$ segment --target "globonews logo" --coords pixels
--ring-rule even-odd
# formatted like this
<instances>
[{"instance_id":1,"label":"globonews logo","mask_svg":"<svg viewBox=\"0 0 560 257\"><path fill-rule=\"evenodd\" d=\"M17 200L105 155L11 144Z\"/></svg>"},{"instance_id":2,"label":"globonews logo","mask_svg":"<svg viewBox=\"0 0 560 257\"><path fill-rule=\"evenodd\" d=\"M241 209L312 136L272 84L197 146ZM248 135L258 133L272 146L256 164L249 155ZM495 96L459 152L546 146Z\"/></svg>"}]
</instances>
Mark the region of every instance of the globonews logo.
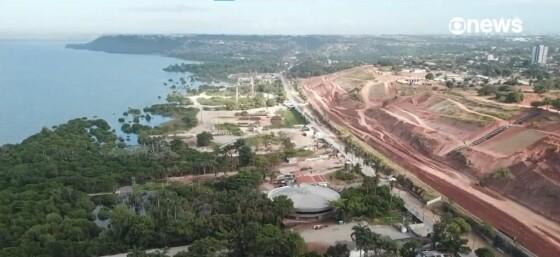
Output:
<instances>
[{"instance_id":1,"label":"globonews logo","mask_svg":"<svg viewBox=\"0 0 560 257\"><path fill-rule=\"evenodd\" d=\"M460 17L454 17L449 22L449 30L452 34L456 35L471 34L510 34L514 33L517 34L523 32L523 21L518 18L508 19L504 18L494 19L467 19Z\"/></svg>"}]
</instances>

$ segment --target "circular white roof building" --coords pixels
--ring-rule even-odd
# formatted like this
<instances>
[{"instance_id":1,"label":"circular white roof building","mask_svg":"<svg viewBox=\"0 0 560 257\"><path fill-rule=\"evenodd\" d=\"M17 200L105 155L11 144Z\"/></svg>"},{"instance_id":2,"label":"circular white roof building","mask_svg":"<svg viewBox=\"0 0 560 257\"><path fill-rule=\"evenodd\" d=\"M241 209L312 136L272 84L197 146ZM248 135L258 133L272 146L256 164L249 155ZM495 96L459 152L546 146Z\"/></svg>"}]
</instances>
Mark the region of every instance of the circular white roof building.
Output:
<instances>
[{"instance_id":1,"label":"circular white roof building","mask_svg":"<svg viewBox=\"0 0 560 257\"><path fill-rule=\"evenodd\" d=\"M339 199L340 197L339 193L331 189L326 187L303 184L299 186L289 186L277 188L268 193L268 197L272 200L276 197L284 195L285 196L292 200L296 214L301 214L305 215L314 214L322 214L326 212L330 212L333 208L331 206L331 202Z\"/></svg>"}]
</instances>

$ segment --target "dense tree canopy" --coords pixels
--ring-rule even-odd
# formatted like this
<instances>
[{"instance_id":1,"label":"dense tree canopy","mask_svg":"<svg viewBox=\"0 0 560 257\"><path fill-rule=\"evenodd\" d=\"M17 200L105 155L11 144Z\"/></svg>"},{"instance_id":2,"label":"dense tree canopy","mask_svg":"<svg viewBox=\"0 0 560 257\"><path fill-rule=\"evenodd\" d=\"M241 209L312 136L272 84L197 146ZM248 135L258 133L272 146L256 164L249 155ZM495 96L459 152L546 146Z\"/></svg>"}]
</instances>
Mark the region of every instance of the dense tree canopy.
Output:
<instances>
[{"instance_id":1,"label":"dense tree canopy","mask_svg":"<svg viewBox=\"0 0 560 257\"><path fill-rule=\"evenodd\" d=\"M238 175L209 184L181 185L135 186L132 194L111 195L119 186L156 181L171 175L199 174L209 171L229 171L237 169L237 160L225 151L238 151L241 145L235 145L228 149L214 153L199 153L178 140L170 142L155 141L151 147L142 147L135 150L118 148L116 137L104 120L76 119L52 129L46 129L16 145L5 145L0 150L0 257L37 256L77 257L94 256L137 249L182 245L204 240L201 244L209 244L217 241L226 243L220 246L231 249L230 255L238 251L234 247L241 227L251 225L249 229L254 229L261 241L252 243L256 248L248 248L243 251L266 251L269 256L283 256L301 251L301 239L294 234L281 230L279 226L281 217L292 210L291 202L285 198L272 202L263 194L256 190L256 185L263 177L263 172L253 168L243 171ZM279 246L267 246L263 242L286 240L286 244ZM110 226L96 225L96 220L106 220ZM92 193L105 193L105 196L87 196ZM95 207L101 207L95 216Z\"/></svg>"},{"instance_id":2,"label":"dense tree canopy","mask_svg":"<svg viewBox=\"0 0 560 257\"><path fill-rule=\"evenodd\" d=\"M201 147L205 146L209 146L213 139L213 135L211 133L204 131L204 132L197 134L196 139L197 137L197 146Z\"/></svg>"},{"instance_id":3,"label":"dense tree canopy","mask_svg":"<svg viewBox=\"0 0 560 257\"><path fill-rule=\"evenodd\" d=\"M449 218L434 226L434 232L432 238L432 243L437 249L442 251L451 253L456 255L460 253L463 254L470 253L471 249L467 246L468 240L463 238L463 235L471 231L471 227L469 223L462 218L458 217Z\"/></svg>"},{"instance_id":4,"label":"dense tree canopy","mask_svg":"<svg viewBox=\"0 0 560 257\"><path fill-rule=\"evenodd\" d=\"M495 257L495 255L493 251L488 248L482 247L484 248L479 248L476 250L475 251L476 256L479 257Z\"/></svg>"},{"instance_id":5,"label":"dense tree canopy","mask_svg":"<svg viewBox=\"0 0 560 257\"><path fill-rule=\"evenodd\" d=\"M378 179L366 177L361 187L357 188L350 188L342 191L340 199L336 202L334 204L338 209L340 219L347 219L353 217L361 217L378 218L387 216L394 211L399 212L402 210L404 203L401 199L392 195L388 186L378 186Z\"/></svg>"}]
</instances>

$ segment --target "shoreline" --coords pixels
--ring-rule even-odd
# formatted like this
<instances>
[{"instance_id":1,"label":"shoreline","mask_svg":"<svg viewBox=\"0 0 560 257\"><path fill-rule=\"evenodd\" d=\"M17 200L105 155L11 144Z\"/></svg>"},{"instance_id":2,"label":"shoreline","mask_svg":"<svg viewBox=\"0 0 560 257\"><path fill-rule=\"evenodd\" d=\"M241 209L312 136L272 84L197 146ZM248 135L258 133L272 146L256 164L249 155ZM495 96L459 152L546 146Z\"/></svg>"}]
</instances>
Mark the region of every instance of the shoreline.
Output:
<instances>
[{"instance_id":1,"label":"shoreline","mask_svg":"<svg viewBox=\"0 0 560 257\"><path fill-rule=\"evenodd\" d=\"M65 48L63 41L26 41L22 44L17 41L8 41L0 40L0 54L5 57L0 62L13 63L17 60L23 60L21 65L6 65L7 68L0 72L0 84L8 85L0 98L0 105L6 110L11 110L8 117L14 117L0 127L0 146L18 144L45 128L51 128L75 118L85 117L105 119L119 135L121 123L117 121L128 107L141 108L159 103L165 103L165 96L173 90L162 85L167 79L188 76L190 74L177 74L165 72L161 69L170 64L186 61L179 59L154 55L109 54L90 51L79 51ZM38 59L46 60L28 65L27 60L32 61Z\"/></svg>"}]
</instances>

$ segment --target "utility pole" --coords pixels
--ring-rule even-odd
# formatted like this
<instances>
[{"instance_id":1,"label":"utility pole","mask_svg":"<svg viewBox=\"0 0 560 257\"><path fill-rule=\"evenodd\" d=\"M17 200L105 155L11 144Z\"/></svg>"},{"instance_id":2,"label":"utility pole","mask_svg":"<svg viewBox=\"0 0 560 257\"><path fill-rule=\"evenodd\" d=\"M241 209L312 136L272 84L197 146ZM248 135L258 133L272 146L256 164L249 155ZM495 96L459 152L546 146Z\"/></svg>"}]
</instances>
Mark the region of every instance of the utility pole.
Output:
<instances>
[{"instance_id":1,"label":"utility pole","mask_svg":"<svg viewBox=\"0 0 560 257\"><path fill-rule=\"evenodd\" d=\"M251 93L252 97L255 97L255 90L254 85L255 87L254 81L254 77L253 75L255 74L251 74Z\"/></svg>"},{"instance_id":2,"label":"utility pole","mask_svg":"<svg viewBox=\"0 0 560 257\"><path fill-rule=\"evenodd\" d=\"M239 78L236 85L236 109L238 108L239 92Z\"/></svg>"}]
</instances>

